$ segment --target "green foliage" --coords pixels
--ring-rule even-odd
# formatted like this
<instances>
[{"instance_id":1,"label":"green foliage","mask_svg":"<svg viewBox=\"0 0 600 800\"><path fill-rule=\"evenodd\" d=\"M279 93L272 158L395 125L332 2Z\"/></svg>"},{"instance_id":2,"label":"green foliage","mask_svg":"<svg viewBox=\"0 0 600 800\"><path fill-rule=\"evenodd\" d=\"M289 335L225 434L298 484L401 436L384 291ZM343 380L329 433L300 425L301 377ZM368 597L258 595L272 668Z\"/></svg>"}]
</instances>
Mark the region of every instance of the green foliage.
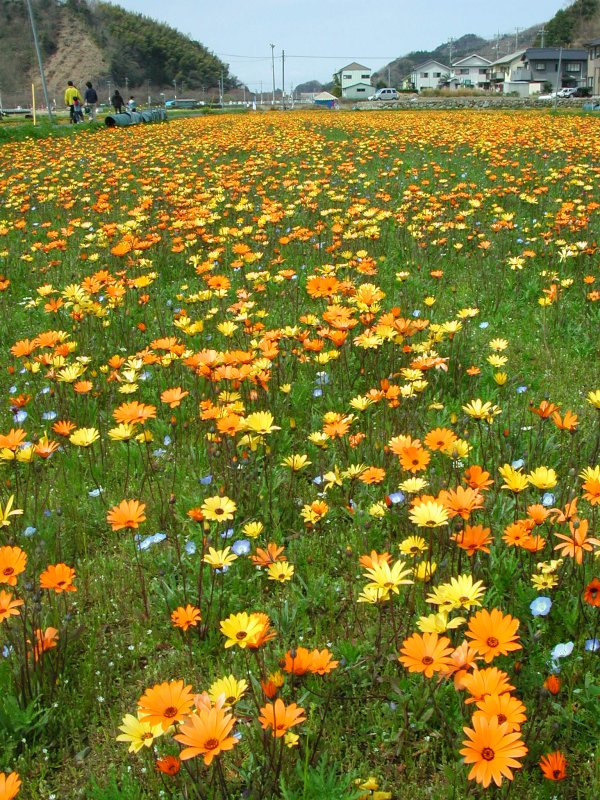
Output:
<instances>
[{"instance_id":1,"label":"green foliage","mask_svg":"<svg viewBox=\"0 0 600 800\"><path fill-rule=\"evenodd\" d=\"M108 778L108 782L103 781L101 785L93 778L92 783L87 795L90 800L142 800L146 795L142 791L136 778L126 773L117 777L114 769L112 769Z\"/></svg>"},{"instance_id":2,"label":"green foliage","mask_svg":"<svg viewBox=\"0 0 600 800\"><path fill-rule=\"evenodd\" d=\"M281 783L282 800L357 800L362 793L354 787L352 777L347 774L340 775L324 757L315 768L311 766L305 760L305 764L297 761L294 774L289 784L282 778Z\"/></svg>"},{"instance_id":3,"label":"green foliage","mask_svg":"<svg viewBox=\"0 0 600 800\"><path fill-rule=\"evenodd\" d=\"M545 28L545 44L549 46L565 46L570 44L575 38L578 32L580 25L594 16L598 10L598 0L577 0L565 9L560 9L555 15L547 24Z\"/></svg>"},{"instance_id":4,"label":"green foliage","mask_svg":"<svg viewBox=\"0 0 600 800\"><path fill-rule=\"evenodd\" d=\"M0 695L0 769L8 767L16 754L26 743L29 748L48 723L50 716L50 710L41 708L38 700L31 701L25 708L21 708L18 700L14 695L7 693Z\"/></svg>"}]
</instances>

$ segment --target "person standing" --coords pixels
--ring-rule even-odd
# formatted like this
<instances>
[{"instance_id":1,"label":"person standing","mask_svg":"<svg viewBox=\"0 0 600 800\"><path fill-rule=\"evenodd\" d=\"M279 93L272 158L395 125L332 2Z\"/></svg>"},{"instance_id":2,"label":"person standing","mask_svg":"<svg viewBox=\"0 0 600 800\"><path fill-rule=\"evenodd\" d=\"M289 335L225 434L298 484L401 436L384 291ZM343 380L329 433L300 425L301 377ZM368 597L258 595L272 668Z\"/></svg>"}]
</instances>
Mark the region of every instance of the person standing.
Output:
<instances>
[{"instance_id":1,"label":"person standing","mask_svg":"<svg viewBox=\"0 0 600 800\"><path fill-rule=\"evenodd\" d=\"M133 96L130 96L130 97L127 103L127 111L130 112L135 112L136 110L136 102Z\"/></svg>"},{"instance_id":2,"label":"person standing","mask_svg":"<svg viewBox=\"0 0 600 800\"><path fill-rule=\"evenodd\" d=\"M85 105L89 108L89 122L96 122L96 116L98 100L98 95L91 82L89 80L86 84L86 90L84 96Z\"/></svg>"},{"instance_id":3,"label":"person standing","mask_svg":"<svg viewBox=\"0 0 600 800\"><path fill-rule=\"evenodd\" d=\"M118 89L116 89L111 99L111 102L115 110L115 113L122 113L124 105L124 100L120 93Z\"/></svg>"},{"instance_id":4,"label":"person standing","mask_svg":"<svg viewBox=\"0 0 600 800\"><path fill-rule=\"evenodd\" d=\"M64 104L69 107L70 111L70 122L74 124L77 123L77 118L75 114L74 102L75 98L81 97L80 96L78 89L74 86L73 81L68 81L68 84L64 94Z\"/></svg>"}]
</instances>

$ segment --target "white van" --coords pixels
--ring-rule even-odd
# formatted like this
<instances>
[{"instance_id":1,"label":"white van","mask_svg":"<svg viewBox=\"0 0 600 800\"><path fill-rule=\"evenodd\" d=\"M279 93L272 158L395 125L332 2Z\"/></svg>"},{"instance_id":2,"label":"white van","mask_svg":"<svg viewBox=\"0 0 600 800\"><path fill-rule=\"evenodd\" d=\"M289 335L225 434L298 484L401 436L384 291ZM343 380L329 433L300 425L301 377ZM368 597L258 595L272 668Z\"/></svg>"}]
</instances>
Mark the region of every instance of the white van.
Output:
<instances>
[{"instance_id":1,"label":"white van","mask_svg":"<svg viewBox=\"0 0 600 800\"><path fill-rule=\"evenodd\" d=\"M399 100L399 94L395 88L381 88L373 95L368 98L370 100L382 101L389 100Z\"/></svg>"}]
</instances>

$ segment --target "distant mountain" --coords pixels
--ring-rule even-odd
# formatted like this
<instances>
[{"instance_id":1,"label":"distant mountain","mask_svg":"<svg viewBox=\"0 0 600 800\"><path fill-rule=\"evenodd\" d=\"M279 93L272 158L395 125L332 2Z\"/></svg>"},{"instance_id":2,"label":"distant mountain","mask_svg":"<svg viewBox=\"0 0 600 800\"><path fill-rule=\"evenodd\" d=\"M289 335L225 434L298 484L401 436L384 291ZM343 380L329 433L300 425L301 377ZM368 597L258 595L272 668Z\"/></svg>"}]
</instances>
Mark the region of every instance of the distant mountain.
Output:
<instances>
[{"instance_id":1,"label":"distant mountain","mask_svg":"<svg viewBox=\"0 0 600 800\"><path fill-rule=\"evenodd\" d=\"M143 15L130 13L116 5L92 0L32 0L49 89L51 96L60 96L67 80L72 79L79 88L90 79L100 88L118 85L123 88L150 87L155 89L184 86L183 91L191 89L210 89L218 86L222 73L225 90L240 85L224 63L200 43L170 27ZM28 89L32 79L37 80L37 67L25 3L21 0L0 0L0 85L5 103L6 96Z\"/></svg>"}]
</instances>

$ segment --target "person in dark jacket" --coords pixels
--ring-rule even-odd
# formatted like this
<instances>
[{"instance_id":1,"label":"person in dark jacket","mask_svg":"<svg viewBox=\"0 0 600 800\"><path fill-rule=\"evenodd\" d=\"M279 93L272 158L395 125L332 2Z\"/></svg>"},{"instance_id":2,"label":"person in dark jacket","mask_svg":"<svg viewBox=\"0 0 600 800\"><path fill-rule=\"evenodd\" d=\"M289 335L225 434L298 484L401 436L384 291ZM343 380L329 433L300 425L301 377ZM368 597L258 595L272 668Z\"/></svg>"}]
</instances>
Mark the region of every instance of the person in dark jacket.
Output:
<instances>
[{"instance_id":1,"label":"person in dark jacket","mask_svg":"<svg viewBox=\"0 0 600 800\"><path fill-rule=\"evenodd\" d=\"M111 102L115 110L115 113L122 113L124 106L124 100L120 93L118 89L116 89L111 99Z\"/></svg>"},{"instance_id":2,"label":"person in dark jacket","mask_svg":"<svg viewBox=\"0 0 600 800\"><path fill-rule=\"evenodd\" d=\"M96 122L96 116L98 100L98 95L91 82L86 82L86 90L84 96L84 101L87 108L89 108L89 122Z\"/></svg>"}]
</instances>

